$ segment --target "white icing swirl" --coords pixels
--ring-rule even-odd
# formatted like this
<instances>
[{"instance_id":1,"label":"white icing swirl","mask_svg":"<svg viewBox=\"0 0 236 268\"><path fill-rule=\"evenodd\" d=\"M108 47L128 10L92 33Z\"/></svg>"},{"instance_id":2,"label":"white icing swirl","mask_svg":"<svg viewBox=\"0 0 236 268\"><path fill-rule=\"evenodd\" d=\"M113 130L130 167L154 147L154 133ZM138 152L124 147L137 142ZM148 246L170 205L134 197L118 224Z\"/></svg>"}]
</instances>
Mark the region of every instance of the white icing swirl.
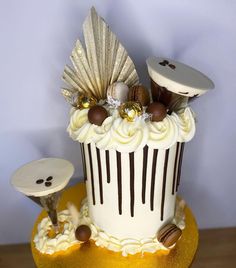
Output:
<instances>
[{"instance_id":1,"label":"white icing swirl","mask_svg":"<svg viewBox=\"0 0 236 268\"><path fill-rule=\"evenodd\" d=\"M149 131L149 133L148 146L152 148L164 149L169 148L175 143L178 138L179 134L179 129L175 119L176 113L173 117L173 115L168 115L160 122L149 122L147 123Z\"/></svg>"},{"instance_id":2,"label":"white icing swirl","mask_svg":"<svg viewBox=\"0 0 236 268\"><path fill-rule=\"evenodd\" d=\"M134 122L130 122L120 117L117 109L109 109L110 116L106 118L101 126L98 126L90 123L88 119L88 109L72 111L71 116L70 123L68 127L68 131L72 139L76 140L82 143L87 143L94 142L99 149L114 149L123 152L132 152L143 148L146 144L154 149L167 149L177 142L186 142L192 139L195 133L195 122L193 114L190 108L188 107L179 114L173 112L171 115L167 115L161 122L153 122L146 120L141 116L136 118Z\"/></svg>"},{"instance_id":3,"label":"white icing swirl","mask_svg":"<svg viewBox=\"0 0 236 268\"><path fill-rule=\"evenodd\" d=\"M72 139L76 140L78 139L80 140L84 138L79 136L82 131L82 127L86 126L88 121L88 109L78 110L74 110L74 108L71 112L70 124L69 125L68 129L67 129Z\"/></svg>"},{"instance_id":4,"label":"white icing swirl","mask_svg":"<svg viewBox=\"0 0 236 268\"><path fill-rule=\"evenodd\" d=\"M38 232L34 238L35 247L42 253L48 254L52 254L59 251L64 250L65 250L73 245L78 244L79 242L75 237L75 229L72 223L70 215L68 210L63 210L65 211L61 211L58 215L58 218L59 222L66 222L63 229L62 233L57 234L55 238L50 238L48 237L48 233L52 228L52 224L49 218L49 217L44 218L40 223L38 226Z\"/></svg>"},{"instance_id":5,"label":"white icing swirl","mask_svg":"<svg viewBox=\"0 0 236 268\"><path fill-rule=\"evenodd\" d=\"M92 142L96 143L98 147L102 148L107 146L110 141L110 136L109 132L113 122L114 118L118 117L117 116L117 113L113 113L113 115L106 118L101 126L99 126L92 124L88 121L88 109L84 109L82 110L77 110L72 113L70 123L67 129L72 139L88 144L88 143Z\"/></svg>"},{"instance_id":6,"label":"white icing swirl","mask_svg":"<svg viewBox=\"0 0 236 268\"><path fill-rule=\"evenodd\" d=\"M177 141L180 142L186 142L190 141L193 137L195 133L196 129L195 123L195 119L192 111L190 107L188 107L180 114L175 116L177 123L179 127L179 135Z\"/></svg>"},{"instance_id":7,"label":"white icing swirl","mask_svg":"<svg viewBox=\"0 0 236 268\"><path fill-rule=\"evenodd\" d=\"M121 152L129 152L137 150L140 148L142 148L146 145L148 138L148 130L145 121L140 118L137 117L135 121L134 122L130 122L125 119L119 118L116 119L113 123L111 130L111 141L112 141L109 149L117 149Z\"/></svg>"}]
</instances>

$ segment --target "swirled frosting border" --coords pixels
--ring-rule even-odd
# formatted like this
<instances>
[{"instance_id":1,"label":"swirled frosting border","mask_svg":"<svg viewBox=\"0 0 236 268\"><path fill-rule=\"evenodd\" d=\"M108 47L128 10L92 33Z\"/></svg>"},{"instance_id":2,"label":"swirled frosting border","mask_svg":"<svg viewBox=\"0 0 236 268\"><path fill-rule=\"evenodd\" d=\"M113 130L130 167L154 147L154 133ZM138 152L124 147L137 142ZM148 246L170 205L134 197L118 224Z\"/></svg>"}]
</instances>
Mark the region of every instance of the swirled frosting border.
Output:
<instances>
[{"instance_id":1,"label":"swirled frosting border","mask_svg":"<svg viewBox=\"0 0 236 268\"><path fill-rule=\"evenodd\" d=\"M103 247L115 252L121 252L123 256L133 255L137 253L144 253L146 252L153 253L159 250L169 251L169 249L165 247L158 241L156 237L145 238L138 240L130 238L124 239L121 240L113 236L108 234L93 223L88 213L88 207L87 198L83 200L79 214L79 224L84 224L88 225L91 229L92 233L91 238L97 246ZM66 222L63 231L54 238L49 238L47 235L52 226L49 217L45 217L38 225L38 231L34 238L35 247L42 253L51 255L57 252L66 250L72 246L81 243L75 237L75 232L76 226L73 225L72 218L70 214L69 210L63 210L58 214L59 221ZM182 231L185 227L185 215L184 210L185 204L184 200L179 200L177 197L175 216L172 222L177 225Z\"/></svg>"}]
</instances>

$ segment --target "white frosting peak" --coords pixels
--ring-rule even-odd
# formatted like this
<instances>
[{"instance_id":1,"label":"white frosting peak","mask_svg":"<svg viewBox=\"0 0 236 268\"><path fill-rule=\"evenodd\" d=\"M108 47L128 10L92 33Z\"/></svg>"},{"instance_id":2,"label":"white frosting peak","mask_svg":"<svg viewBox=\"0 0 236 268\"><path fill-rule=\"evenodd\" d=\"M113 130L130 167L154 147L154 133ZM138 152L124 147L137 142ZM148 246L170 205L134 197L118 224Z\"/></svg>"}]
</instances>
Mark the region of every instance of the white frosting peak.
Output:
<instances>
[{"instance_id":1,"label":"white frosting peak","mask_svg":"<svg viewBox=\"0 0 236 268\"><path fill-rule=\"evenodd\" d=\"M59 251L64 250L75 244L79 243L79 242L75 237L75 229L72 223L71 218L71 217L68 210L63 210L65 211L61 211L58 215L58 218L59 222L66 222L63 229L62 233L57 234L55 238L50 238L48 237L48 233L51 229L52 228L52 224L49 218L49 217L44 218L40 223L38 226L38 232L34 238L35 247L42 253L48 254L52 254Z\"/></svg>"},{"instance_id":2,"label":"white frosting peak","mask_svg":"<svg viewBox=\"0 0 236 268\"><path fill-rule=\"evenodd\" d=\"M110 148L119 150L121 152L134 151L144 147L146 145L148 138L148 129L146 124L145 121L138 117L137 117L134 122L130 122L125 119L119 118L116 119L113 123L111 130L111 148Z\"/></svg>"},{"instance_id":3,"label":"white frosting peak","mask_svg":"<svg viewBox=\"0 0 236 268\"><path fill-rule=\"evenodd\" d=\"M168 115L160 122L149 122L147 123L149 131L149 135L148 146L152 148L164 149L169 148L177 141L179 134L179 128L175 118L179 116L174 113L172 115Z\"/></svg>"},{"instance_id":4,"label":"white frosting peak","mask_svg":"<svg viewBox=\"0 0 236 268\"><path fill-rule=\"evenodd\" d=\"M176 116L177 123L179 127L179 136L177 141L180 142L186 142L190 141L193 137L195 133L196 129L194 115L190 107L188 107L183 111L184 112L178 115L180 116Z\"/></svg>"},{"instance_id":5,"label":"white frosting peak","mask_svg":"<svg viewBox=\"0 0 236 268\"><path fill-rule=\"evenodd\" d=\"M99 149L114 149L123 152L132 152L143 148L146 144L152 148L159 149L166 149L171 147L176 142L187 142L193 138L195 131L195 122L193 113L188 106L183 112L177 114L173 112L171 115L167 115L161 122L156 122L146 121L144 117L141 116L136 118L134 122L130 122L120 117L117 109L109 109L110 116L104 120L103 124L99 126L92 124L88 121L88 109L78 110L72 110L70 122L68 128L68 132L73 139L86 144L94 142Z\"/></svg>"}]
</instances>

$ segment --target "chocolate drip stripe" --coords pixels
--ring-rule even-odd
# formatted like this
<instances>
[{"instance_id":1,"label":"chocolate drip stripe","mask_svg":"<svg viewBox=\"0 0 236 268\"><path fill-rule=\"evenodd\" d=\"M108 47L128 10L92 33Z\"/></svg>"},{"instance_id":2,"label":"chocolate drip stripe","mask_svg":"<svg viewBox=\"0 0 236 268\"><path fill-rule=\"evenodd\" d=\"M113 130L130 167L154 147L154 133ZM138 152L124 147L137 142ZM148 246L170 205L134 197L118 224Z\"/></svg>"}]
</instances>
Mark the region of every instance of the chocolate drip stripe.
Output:
<instances>
[{"instance_id":1,"label":"chocolate drip stripe","mask_svg":"<svg viewBox=\"0 0 236 268\"><path fill-rule=\"evenodd\" d=\"M165 200L166 184L167 173L168 163L169 153L169 149L167 149L165 153L164 168L163 179L162 192L161 209L161 221L163 221L164 217L164 210Z\"/></svg>"},{"instance_id":2,"label":"chocolate drip stripe","mask_svg":"<svg viewBox=\"0 0 236 268\"><path fill-rule=\"evenodd\" d=\"M106 164L107 178L107 183L110 183L110 161L109 152L107 149L105 152L106 160Z\"/></svg>"},{"instance_id":3,"label":"chocolate drip stripe","mask_svg":"<svg viewBox=\"0 0 236 268\"><path fill-rule=\"evenodd\" d=\"M82 143L80 143L81 151L82 162L83 168L84 177L84 181L87 181L87 171L85 157L84 144Z\"/></svg>"},{"instance_id":4,"label":"chocolate drip stripe","mask_svg":"<svg viewBox=\"0 0 236 268\"><path fill-rule=\"evenodd\" d=\"M131 217L134 217L134 202L135 198L134 191L134 181L135 175L134 171L135 173L134 166L134 152L130 153L129 153L130 169L130 205Z\"/></svg>"},{"instance_id":5,"label":"chocolate drip stripe","mask_svg":"<svg viewBox=\"0 0 236 268\"><path fill-rule=\"evenodd\" d=\"M117 166L117 177L118 193L118 204L119 214L122 215L122 175L121 158L121 153L117 151L116 150Z\"/></svg>"},{"instance_id":6,"label":"chocolate drip stripe","mask_svg":"<svg viewBox=\"0 0 236 268\"><path fill-rule=\"evenodd\" d=\"M142 180L142 203L145 204L146 198L146 181L147 169L148 153L148 146L146 145L143 149L143 163Z\"/></svg>"},{"instance_id":7,"label":"chocolate drip stripe","mask_svg":"<svg viewBox=\"0 0 236 268\"><path fill-rule=\"evenodd\" d=\"M179 160L178 170L177 183L176 187L176 191L177 193L178 189L180 182L181 173L182 163L183 157L184 147L185 143L181 143L180 155Z\"/></svg>"},{"instance_id":8,"label":"chocolate drip stripe","mask_svg":"<svg viewBox=\"0 0 236 268\"><path fill-rule=\"evenodd\" d=\"M103 204L103 191L102 176L101 160L100 153L100 151L97 147L96 149L97 159L98 171L99 179L99 183L100 199L100 203Z\"/></svg>"},{"instance_id":9,"label":"chocolate drip stripe","mask_svg":"<svg viewBox=\"0 0 236 268\"><path fill-rule=\"evenodd\" d=\"M176 146L176 152L175 156L174 171L173 178L172 191L172 195L174 195L175 191L175 187L177 175L177 167L178 159L179 151L180 143L178 142Z\"/></svg>"},{"instance_id":10,"label":"chocolate drip stripe","mask_svg":"<svg viewBox=\"0 0 236 268\"><path fill-rule=\"evenodd\" d=\"M158 153L158 149L154 149L153 152L153 158L152 167L151 184L150 201L150 206L152 212L154 209L154 197L155 183L156 169L157 157Z\"/></svg>"},{"instance_id":11,"label":"chocolate drip stripe","mask_svg":"<svg viewBox=\"0 0 236 268\"><path fill-rule=\"evenodd\" d=\"M90 165L91 180L92 192L93 205L95 205L96 204L95 199L95 195L94 182L93 167L92 161L91 148L91 144L88 144L89 159Z\"/></svg>"}]
</instances>

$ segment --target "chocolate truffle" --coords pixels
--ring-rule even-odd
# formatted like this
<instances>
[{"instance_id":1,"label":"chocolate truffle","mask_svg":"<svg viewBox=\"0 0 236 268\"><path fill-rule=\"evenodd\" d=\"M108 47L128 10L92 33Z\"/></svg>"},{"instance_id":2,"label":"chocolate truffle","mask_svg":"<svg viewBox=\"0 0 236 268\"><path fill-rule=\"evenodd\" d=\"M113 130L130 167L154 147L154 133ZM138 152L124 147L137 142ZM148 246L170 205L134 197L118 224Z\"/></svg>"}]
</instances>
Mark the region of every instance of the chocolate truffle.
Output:
<instances>
[{"instance_id":1,"label":"chocolate truffle","mask_svg":"<svg viewBox=\"0 0 236 268\"><path fill-rule=\"evenodd\" d=\"M82 225L78 226L75 232L75 235L76 239L82 242L86 242L89 241L89 240L91 236L91 228L90 230L89 226L85 225Z\"/></svg>"},{"instance_id":2,"label":"chocolate truffle","mask_svg":"<svg viewBox=\"0 0 236 268\"><path fill-rule=\"evenodd\" d=\"M128 94L128 100L130 101L134 101L138 102L143 106L147 106L150 102L150 98L148 90L142 85L137 85L130 88Z\"/></svg>"},{"instance_id":3,"label":"chocolate truffle","mask_svg":"<svg viewBox=\"0 0 236 268\"><path fill-rule=\"evenodd\" d=\"M157 238L159 242L163 244L166 248L173 246L180 238L182 234L182 230L179 228L174 224L168 224L162 228L158 233Z\"/></svg>"},{"instance_id":4,"label":"chocolate truffle","mask_svg":"<svg viewBox=\"0 0 236 268\"><path fill-rule=\"evenodd\" d=\"M167 114L167 110L165 106L162 103L158 102L154 102L152 103L147 107L146 112L147 113L151 114L151 121L157 122L161 121L165 118Z\"/></svg>"},{"instance_id":5,"label":"chocolate truffle","mask_svg":"<svg viewBox=\"0 0 236 268\"><path fill-rule=\"evenodd\" d=\"M104 120L108 117L108 113L106 109L104 107L97 105L94 106L89 109L88 115L88 119L91 124L95 124L96 125L101 126Z\"/></svg>"}]
</instances>

